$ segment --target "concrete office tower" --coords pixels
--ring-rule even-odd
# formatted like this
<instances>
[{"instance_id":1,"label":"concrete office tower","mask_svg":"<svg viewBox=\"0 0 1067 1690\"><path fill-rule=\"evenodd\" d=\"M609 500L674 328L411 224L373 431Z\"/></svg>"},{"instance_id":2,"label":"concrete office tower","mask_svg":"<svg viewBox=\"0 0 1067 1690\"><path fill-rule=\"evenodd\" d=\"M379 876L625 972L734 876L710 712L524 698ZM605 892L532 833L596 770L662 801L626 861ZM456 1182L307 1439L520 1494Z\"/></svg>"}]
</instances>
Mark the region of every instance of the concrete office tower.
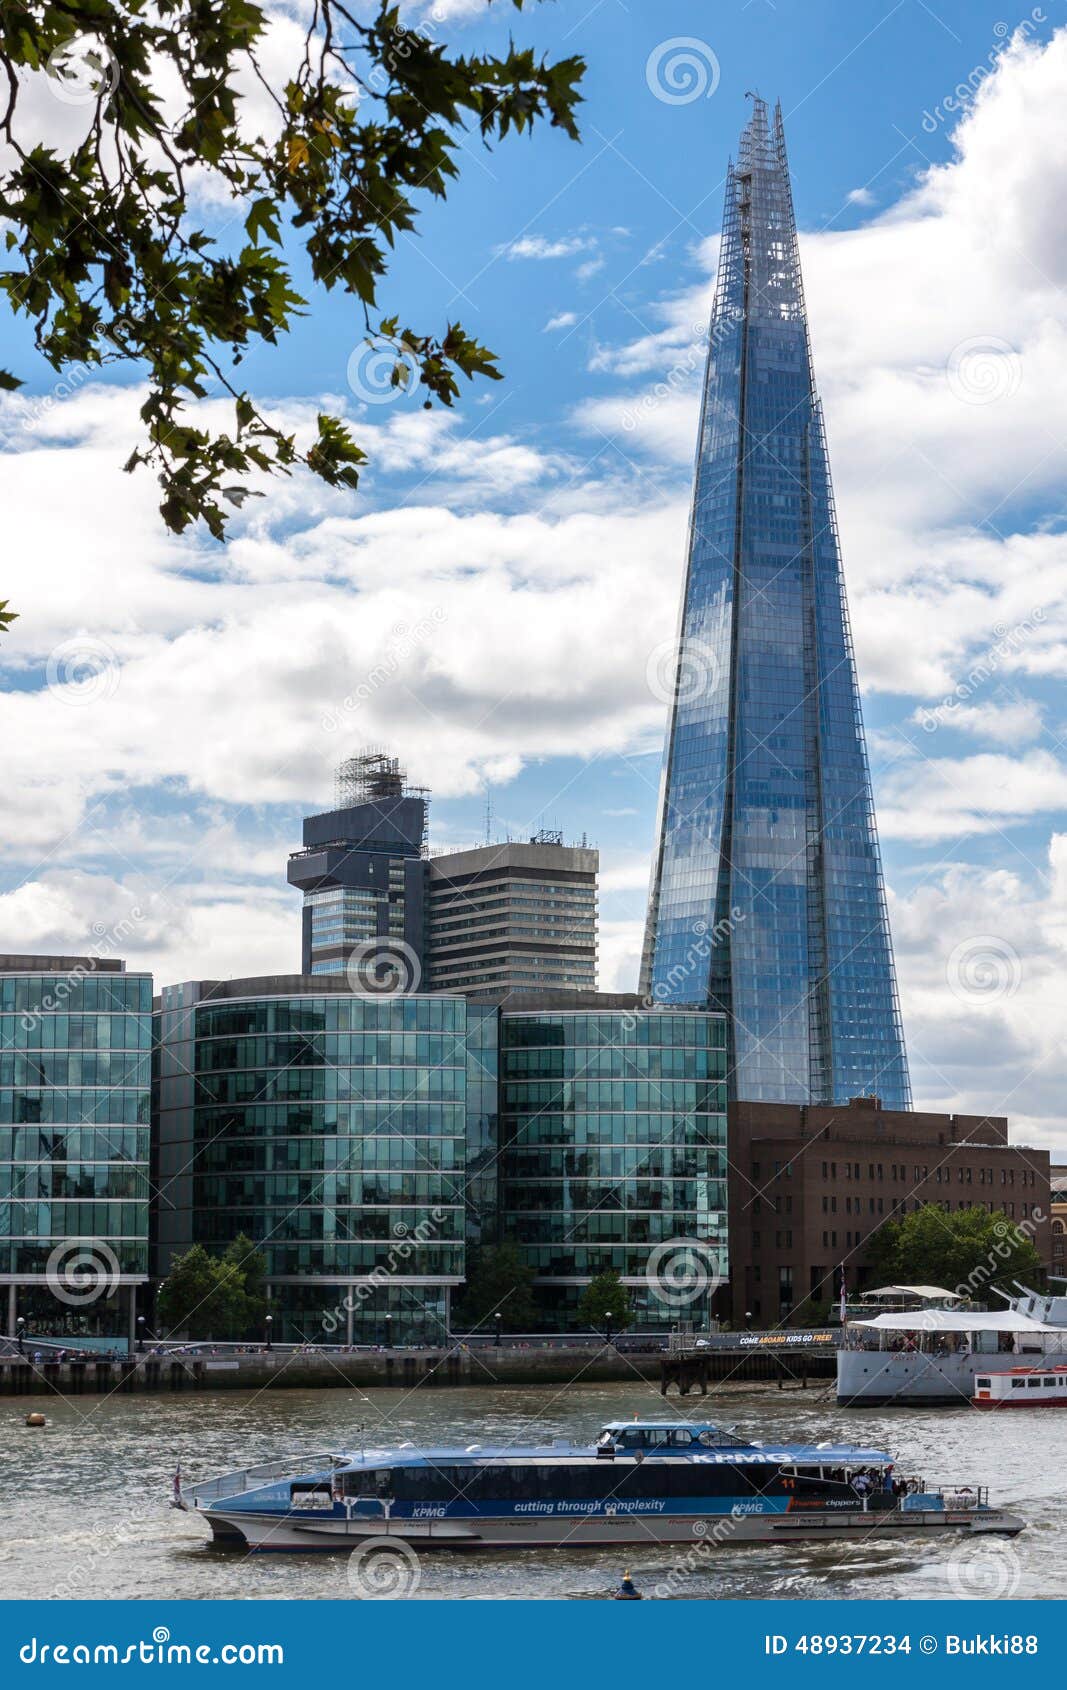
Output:
<instances>
[{"instance_id":1,"label":"concrete office tower","mask_svg":"<svg viewBox=\"0 0 1067 1690\"><path fill-rule=\"evenodd\" d=\"M527 843L494 844L430 858L428 888L428 932L425 980L430 990L459 992L594 990L596 984L598 851L587 846L564 846L561 835L541 831Z\"/></svg>"}]
</instances>

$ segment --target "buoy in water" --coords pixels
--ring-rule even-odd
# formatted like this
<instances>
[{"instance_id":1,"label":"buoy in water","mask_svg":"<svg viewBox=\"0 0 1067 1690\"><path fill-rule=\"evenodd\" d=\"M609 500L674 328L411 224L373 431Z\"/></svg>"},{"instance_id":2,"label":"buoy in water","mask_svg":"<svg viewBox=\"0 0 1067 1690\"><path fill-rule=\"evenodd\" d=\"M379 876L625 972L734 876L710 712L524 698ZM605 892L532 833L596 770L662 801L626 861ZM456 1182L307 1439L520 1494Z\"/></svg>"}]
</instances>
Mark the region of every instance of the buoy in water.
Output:
<instances>
[{"instance_id":1,"label":"buoy in water","mask_svg":"<svg viewBox=\"0 0 1067 1690\"><path fill-rule=\"evenodd\" d=\"M25 1420L26 1427L40 1428L46 1426L46 1418L43 1413L36 1411L26 1415Z\"/></svg>"},{"instance_id":2,"label":"buoy in water","mask_svg":"<svg viewBox=\"0 0 1067 1690\"><path fill-rule=\"evenodd\" d=\"M624 1572L622 1580L618 1588L613 1594L613 1600L643 1600L643 1594L637 1590L633 1582L629 1570Z\"/></svg>"}]
</instances>

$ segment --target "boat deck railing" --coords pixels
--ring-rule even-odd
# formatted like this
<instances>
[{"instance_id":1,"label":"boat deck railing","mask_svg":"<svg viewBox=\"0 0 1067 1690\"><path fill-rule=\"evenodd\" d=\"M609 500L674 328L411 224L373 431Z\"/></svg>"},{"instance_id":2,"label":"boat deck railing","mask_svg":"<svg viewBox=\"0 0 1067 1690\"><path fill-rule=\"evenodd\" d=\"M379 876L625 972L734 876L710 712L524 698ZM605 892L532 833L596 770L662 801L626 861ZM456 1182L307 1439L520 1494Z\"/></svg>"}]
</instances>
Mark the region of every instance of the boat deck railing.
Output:
<instances>
[{"instance_id":1,"label":"boat deck railing","mask_svg":"<svg viewBox=\"0 0 1067 1690\"><path fill-rule=\"evenodd\" d=\"M260 1464L222 1475L217 1478L188 1486L188 1493L197 1505L213 1502L254 1489L286 1476L332 1469L337 1463L338 1457L335 1452L314 1454L301 1453L290 1457Z\"/></svg>"},{"instance_id":2,"label":"boat deck railing","mask_svg":"<svg viewBox=\"0 0 1067 1690\"><path fill-rule=\"evenodd\" d=\"M943 1485L937 1487L932 1493L940 1498L945 1508L952 1511L974 1509L987 1506L989 1499L988 1486L965 1486Z\"/></svg>"}]
</instances>

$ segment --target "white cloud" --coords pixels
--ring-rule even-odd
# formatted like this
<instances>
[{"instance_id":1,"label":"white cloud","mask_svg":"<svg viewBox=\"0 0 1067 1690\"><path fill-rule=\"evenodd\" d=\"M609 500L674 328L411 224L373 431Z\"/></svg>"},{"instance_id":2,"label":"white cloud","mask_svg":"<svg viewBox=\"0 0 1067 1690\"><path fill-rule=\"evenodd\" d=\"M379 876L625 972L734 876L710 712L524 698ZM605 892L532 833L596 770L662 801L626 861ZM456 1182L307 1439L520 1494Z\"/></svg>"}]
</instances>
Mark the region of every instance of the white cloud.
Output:
<instances>
[{"instance_id":1,"label":"white cloud","mask_svg":"<svg viewBox=\"0 0 1067 1690\"><path fill-rule=\"evenodd\" d=\"M578 321L577 314L571 311L564 311L548 319L544 327L544 332L550 332L572 326Z\"/></svg>"},{"instance_id":2,"label":"white cloud","mask_svg":"<svg viewBox=\"0 0 1067 1690\"><path fill-rule=\"evenodd\" d=\"M1014 1140L1055 1149L1063 1146L1062 984L1067 955L1067 835L1055 833L1050 841L1045 881L1035 888L1025 876L1005 869L988 870L955 863L892 903L891 915L903 993L903 1013L917 1107L1008 1115Z\"/></svg>"},{"instance_id":3,"label":"white cloud","mask_svg":"<svg viewBox=\"0 0 1067 1690\"><path fill-rule=\"evenodd\" d=\"M972 834L1000 833L1022 821L1067 810L1067 766L1051 752L1034 748L1021 757L987 753L957 759L931 756L907 758L882 778L880 785L879 822L882 837L929 842Z\"/></svg>"},{"instance_id":4,"label":"white cloud","mask_svg":"<svg viewBox=\"0 0 1067 1690\"><path fill-rule=\"evenodd\" d=\"M933 718L924 710L917 711L912 719L927 731L931 723L951 726L954 730L1009 746L1021 746L1041 737L1044 725L1042 708L1031 699L1018 699L1005 702L992 701L972 706L964 704Z\"/></svg>"},{"instance_id":5,"label":"white cloud","mask_svg":"<svg viewBox=\"0 0 1067 1690\"><path fill-rule=\"evenodd\" d=\"M864 207L872 205L875 201L875 196L868 187L863 186L852 190L845 196L848 204Z\"/></svg>"},{"instance_id":6,"label":"white cloud","mask_svg":"<svg viewBox=\"0 0 1067 1690\"><path fill-rule=\"evenodd\" d=\"M596 244L592 238L578 234L554 239L538 235L524 235L497 249L499 255L506 257L508 261L525 260L545 260L566 257L594 248Z\"/></svg>"},{"instance_id":7,"label":"white cloud","mask_svg":"<svg viewBox=\"0 0 1067 1690\"><path fill-rule=\"evenodd\" d=\"M47 869L34 881L0 896L0 950L44 954L92 955L123 958L131 968L151 970L158 985L186 979L230 978L236 974L297 973L300 967L299 898L284 886L284 857L277 866L278 889L206 885L194 879L175 880L160 891L147 876L133 874L120 881L104 873Z\"/></svg>"},{"instance_id":8,"label":"white cloud","mask_svg":"<svg viewBox=\"0 0 1067 1690\"><path fill-rule=\"evenodd\" d=\"M507 437L460 439L450 418L404 412L373 428L376 471L429 472L435 491L451 490L454 509L416 490L410 505L350 515L351 501L334 499L300 476L245 512L226 548L179 546L159 527L152 479L119 475L135 395L88 387L49 416L49 438L18 439L21 450L0 456L0 483L10 548L4 588L22 614L4 643L5 660L24 683L6 699L7 729L0 751L0 777L19 802L6 806L0 836L9 854L62 848L68 861L84 846L77 820L83 808L132 788L176 783L189 807L299 803L328 791L331 768L354 744L385 740L442 796L474 792L486 777L511 779L527 758L618 750L661 733L663 708L644 680L649 651L670 634L676 609L647 561L652 554L680 557L684 519L680 502L651 507L612 497L602 509L552 507L550 493L563 465ZM535 485L543 508L509 515L483 507ZM612 558L612 592L603 593L603 558Z\"/></svg>"}]
</instances>

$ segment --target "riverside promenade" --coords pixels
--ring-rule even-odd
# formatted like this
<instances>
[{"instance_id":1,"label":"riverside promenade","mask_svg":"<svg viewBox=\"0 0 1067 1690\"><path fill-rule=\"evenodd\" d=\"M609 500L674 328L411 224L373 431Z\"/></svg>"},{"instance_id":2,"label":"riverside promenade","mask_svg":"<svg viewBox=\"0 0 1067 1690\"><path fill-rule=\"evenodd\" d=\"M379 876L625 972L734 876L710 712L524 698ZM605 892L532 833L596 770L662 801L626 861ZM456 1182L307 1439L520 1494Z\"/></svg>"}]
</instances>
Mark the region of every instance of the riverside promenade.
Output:
<instances>
[{"instance_id":1,"label":"riverside promenade","mask_svg":"<svg viewBox=\"0 0 1067 1690\"><path fill-rule=\"evenodd\" d=\"M185 1350L124 1356L82 1355L58 1360L58 1351L26 1344L25 1353L0 1353L0 1396L57 1395L68 1396L199 1391L365 1387L391 1388L556 1384L642 1379L659 1387L673 1380L677 1356L663 1340L649 1340L647 1347L633 1337L615 1344L599 1341L545 1344L469 1343L459 1338L447 1347L359 1349L297 1347L199 1346ZM720 1335L716 1345L700 1352L700 1369L708 1382L761 1380L796 1385L834 1376L834 1346L793 1341L808 1336L792 1334L769 1344L753 1334Z\"/></svg>"}]
</instances>

